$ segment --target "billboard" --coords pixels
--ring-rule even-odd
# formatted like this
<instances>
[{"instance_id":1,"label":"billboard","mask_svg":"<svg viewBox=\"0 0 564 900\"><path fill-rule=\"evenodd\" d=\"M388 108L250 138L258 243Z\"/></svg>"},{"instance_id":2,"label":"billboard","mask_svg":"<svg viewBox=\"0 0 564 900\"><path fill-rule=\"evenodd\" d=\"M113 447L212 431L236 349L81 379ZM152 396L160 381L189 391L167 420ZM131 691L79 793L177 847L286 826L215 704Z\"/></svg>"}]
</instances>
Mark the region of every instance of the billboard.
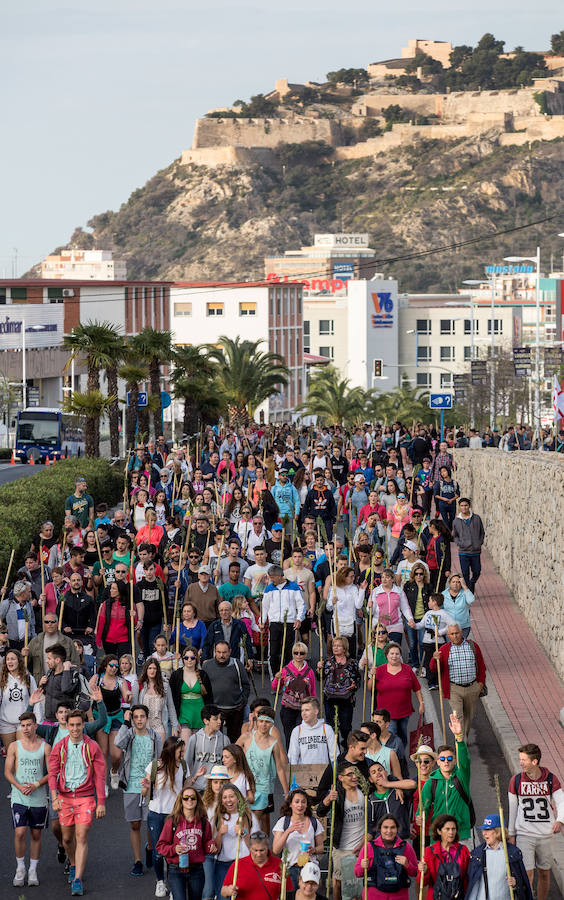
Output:
<instances>
[{"instance_id":1,"label":"billboard","mask_svg":"<svg viewBox=\"0 0 564 900\"><path fill-rule=\"evenodd\" d=\"M28 304L8 304L0 307L0 350L10 350L21 349L23 341L23 331L25 326L25 345L27 349L34 348L43 348L57 346L62 343L64 332L64 304L56 304L30 303Z\"/></svg>"}]
</instances>

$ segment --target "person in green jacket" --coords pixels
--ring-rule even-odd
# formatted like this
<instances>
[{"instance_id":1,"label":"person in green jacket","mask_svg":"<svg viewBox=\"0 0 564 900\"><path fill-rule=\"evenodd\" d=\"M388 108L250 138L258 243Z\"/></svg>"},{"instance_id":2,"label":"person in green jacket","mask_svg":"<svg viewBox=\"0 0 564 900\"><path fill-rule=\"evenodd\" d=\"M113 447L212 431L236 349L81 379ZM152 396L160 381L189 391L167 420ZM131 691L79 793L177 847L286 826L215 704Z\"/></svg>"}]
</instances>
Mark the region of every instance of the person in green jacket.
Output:
<instances>
[{"instance_id":1,"label":"person in green jacket","mask_svg":"<svg viewBox=\"0 0 564 900\"><path fill-rule=\"evenodd\" d=\"M438 748L437 769L424 784L421 796L421 803L417 813L421 814L421 808L425 811L426 823L431 823L439 814L447 813L455 816L458 823L461 842L468 841L472 834L470 807L470 758L468 748L462 734L462 725L456 714L452 713L449 720L449 727L456 740L456 751L448 745L443 745Z\"/></svg>"}]
</instances>

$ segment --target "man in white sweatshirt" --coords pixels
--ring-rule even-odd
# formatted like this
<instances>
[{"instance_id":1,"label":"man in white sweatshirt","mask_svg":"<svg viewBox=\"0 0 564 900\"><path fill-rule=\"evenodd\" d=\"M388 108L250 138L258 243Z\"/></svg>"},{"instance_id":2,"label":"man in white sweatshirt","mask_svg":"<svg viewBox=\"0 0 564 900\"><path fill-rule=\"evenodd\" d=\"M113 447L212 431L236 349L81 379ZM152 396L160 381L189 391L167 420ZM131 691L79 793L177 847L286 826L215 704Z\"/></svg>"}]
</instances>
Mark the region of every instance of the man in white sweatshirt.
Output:
<instances>
[{"instance_id":1,"label":"man in white sweatshirt","mask_svg":"<svg viewBox=\"0 0 564 900\"><path fill-rule=\"evenodd\" d=\"M292 730L288 751L288 757L290 765L307 764L327 764L331 761L334 745L335 735L332 727L319 718L320 705L317 699L309 696L302 701L301 708L302 722Z\"/></svg>"}]
</instances>

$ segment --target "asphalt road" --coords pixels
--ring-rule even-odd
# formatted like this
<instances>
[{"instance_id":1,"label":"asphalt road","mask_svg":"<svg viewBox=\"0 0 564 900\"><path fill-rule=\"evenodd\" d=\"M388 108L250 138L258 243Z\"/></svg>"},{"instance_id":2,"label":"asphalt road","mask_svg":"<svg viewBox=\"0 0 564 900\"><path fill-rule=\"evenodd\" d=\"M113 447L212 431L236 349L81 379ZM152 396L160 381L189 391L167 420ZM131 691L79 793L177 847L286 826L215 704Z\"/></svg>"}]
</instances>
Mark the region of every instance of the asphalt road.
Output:
<instances>
[{"instance_id":1,"label":"asphalt road","mask_svg":"<svg viewBox=\"0 0 564 900\"><path fill-rule=\"evenodd\" d=\"M44 469L44 465L37 465L31 466L28 464L24 465L18 462L14 465L3 463L0 466L0 485L6 484L22 477L31 476Z\"/></svg>"},{"instance_id":2,"label":"asphalt road","mask_svg":"<svg viewBox=\"0 0 564 900\"><path fill-rule=\"evenodd\" d=\"M134 879L129 875L132 859L127 826L124 820L121 791L113 791L108 799L106 818L94 824L90 833L90 851L85 880L85 893L94 900L119 896L134 891L138 900L146 900L154 896L155 881L151 870L143 877ZM7 782L0 808L0 833L3 837L2 846L4 851L0 856L0 884L4 885L1 896L31 898L40 895L43 900L56 900L71 893L63 875L63 867L56 862L56 844L51 832L45 835L39 868L40 888L13 888L11 884L15 869ZM472 765L472 794L478 821L496 809L496 802L493 775L499 775L503 796L505 796L510 775L499 747L480 703L470 738L470 746ZM362 702L360 694L354 720L356 726L361 720ZM562 895L553 884L548 900L558 900ZM434 692L426 699L435 705L438 719L438 695ZM282 798L279 791L276 798L277 808ZM440 743L441 737L436 728L436 743ZM411 724L412 729L416 726L415 715ZM260 690L260 676L256 684ZM277 820L272 816L271 825ZM416 896L412 886L412 897Z\"/></svg>"}]
</instances>

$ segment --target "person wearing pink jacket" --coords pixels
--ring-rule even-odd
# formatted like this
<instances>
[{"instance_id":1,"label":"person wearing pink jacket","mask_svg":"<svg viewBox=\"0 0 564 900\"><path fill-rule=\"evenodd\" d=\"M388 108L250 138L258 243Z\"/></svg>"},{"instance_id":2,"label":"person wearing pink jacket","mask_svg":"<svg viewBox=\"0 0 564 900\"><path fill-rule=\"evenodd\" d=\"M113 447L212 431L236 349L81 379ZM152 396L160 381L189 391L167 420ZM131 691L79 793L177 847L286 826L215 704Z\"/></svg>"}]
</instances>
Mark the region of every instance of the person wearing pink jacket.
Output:
<instances>
[{"instance_id":1,"label":"person wearing pink jacket","mask_svg":"<svg viewBox=\"0 0 564 900\"><path fill-rule=\"evenodd\" d=\"M280 681L281 706L280 713L286 740L286 746L288 747L293 729L301 722L301 702L307 697L316 697L315 675L307 661L308 647L302 642L296 642L292 648L292 660L277 673L272 682L272 690L276 692Z\"/></svg>"},{"instance_id":2,"label":"person wearing pink jacket","mask_svg":"<svg viewBox=\"0 0 564 900\"><path fill-rule=\"evenodd\" d=\"M386 627L389 635L389 640L397 643L401 646L404 629L403 616L411 627L415 627L412 612L405 594L402 588L395 584L393 570L384 568L381 578L381 585L373 590L368 606L372 611L373 621L377 621Z\"/></svg>"}]
</instances>

